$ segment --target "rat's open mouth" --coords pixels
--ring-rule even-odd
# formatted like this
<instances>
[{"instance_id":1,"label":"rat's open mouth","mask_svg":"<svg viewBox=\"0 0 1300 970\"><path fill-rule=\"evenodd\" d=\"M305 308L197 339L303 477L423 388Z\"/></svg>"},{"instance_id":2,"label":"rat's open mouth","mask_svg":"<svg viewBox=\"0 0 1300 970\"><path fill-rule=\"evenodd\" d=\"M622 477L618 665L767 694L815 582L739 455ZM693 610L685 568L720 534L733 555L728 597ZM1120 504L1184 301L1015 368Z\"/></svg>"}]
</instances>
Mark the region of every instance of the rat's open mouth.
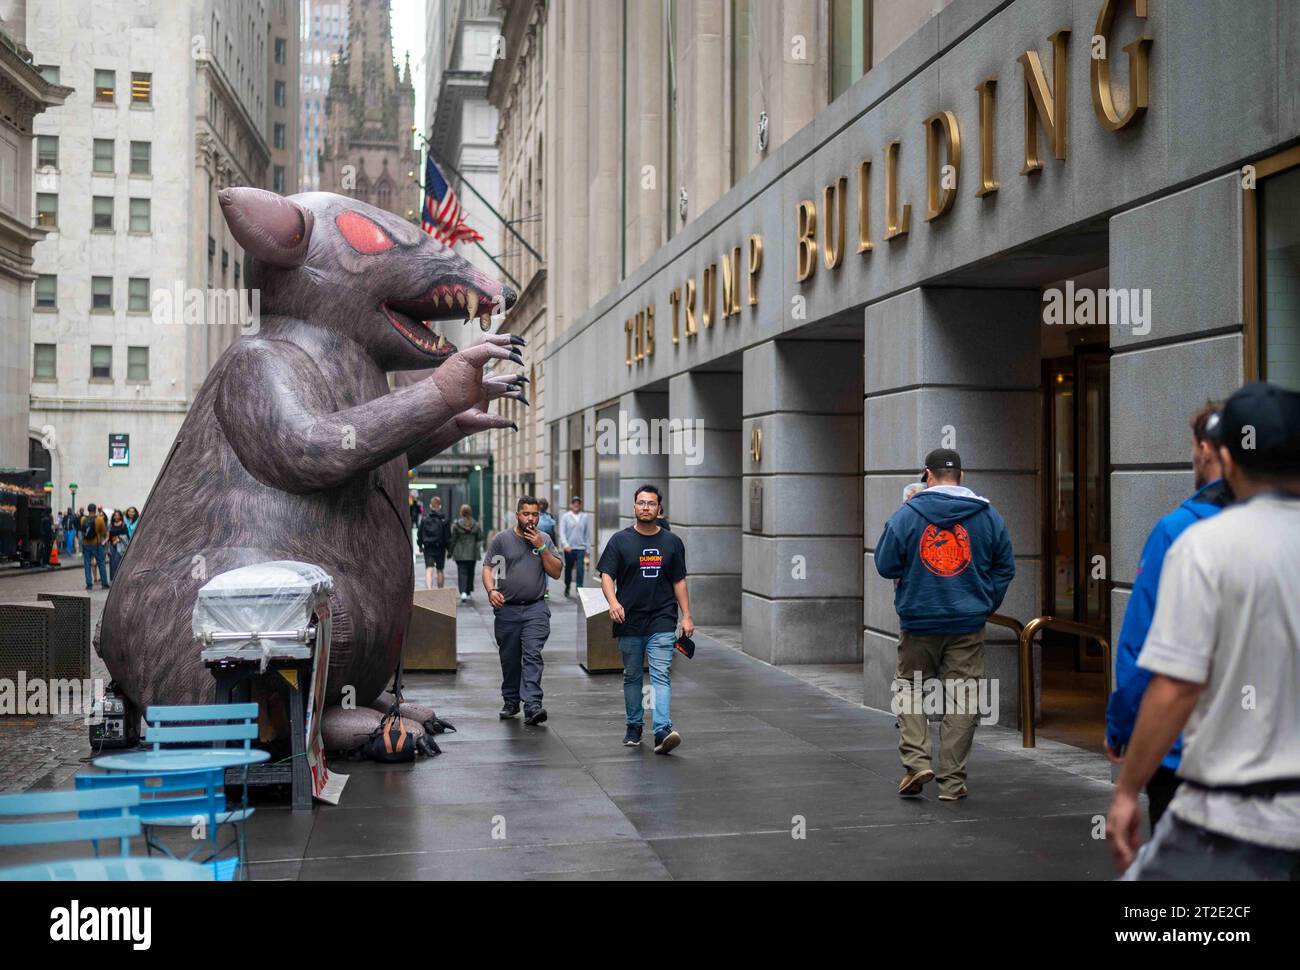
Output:
<instances>
[{"instance_id":1,"label":"rat's open mouth","mask_svg":"<svg viewBox=\"0 0 1300 970\"><path fill-rule=\"evenodd\" d=\"M382 303L381 308L392 325L411 343L426 354L445 358L458 350L445 336L435 333L426 321L461 320L469 321L478 317L482 331L490 330L492 314L497 310L498 298L460 284L446 284L433 287L424 297Z\"/></svg>"}]
</instances>

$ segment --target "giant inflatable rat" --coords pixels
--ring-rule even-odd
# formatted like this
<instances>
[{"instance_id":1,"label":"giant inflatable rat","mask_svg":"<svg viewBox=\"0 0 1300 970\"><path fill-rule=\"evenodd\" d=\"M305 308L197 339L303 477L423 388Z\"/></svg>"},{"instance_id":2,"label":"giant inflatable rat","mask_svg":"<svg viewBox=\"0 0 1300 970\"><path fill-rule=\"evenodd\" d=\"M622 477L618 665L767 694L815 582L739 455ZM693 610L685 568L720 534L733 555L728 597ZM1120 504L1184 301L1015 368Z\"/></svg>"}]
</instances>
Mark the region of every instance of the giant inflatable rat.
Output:
<instances>
[{"instance_id":1,"label":"giant inflatable rat","mask_svg":"<svg viewBox=\"0 0 1300 970\"><path fill-rule=\"evenodd\" d=\"M137 704L211 702L215 681L200 662L190 625L197 592L210 577L239 566L273 560L297 560L321 565L336 581L327 701L335 704L348 685L361 705L379 694L396 666L409 616L413 575L406 471L468 434L512 423L486 410L490 398L523 396L523 375L484 376L481 369L493 357L522 364L517 336L494 334L462 352L422 321L481 319L510 308L517 296L409 222L365 203L323 192L286 197L252 188L228 188L218 196L227 224L249 257L249 285L260 290L261 314L257 332L238 337L213 367L192 405L148 500L105 605L98 647L111 675ZM390 392L387 372L434 367L432 377Z\"/></svg>"}]
</instances>

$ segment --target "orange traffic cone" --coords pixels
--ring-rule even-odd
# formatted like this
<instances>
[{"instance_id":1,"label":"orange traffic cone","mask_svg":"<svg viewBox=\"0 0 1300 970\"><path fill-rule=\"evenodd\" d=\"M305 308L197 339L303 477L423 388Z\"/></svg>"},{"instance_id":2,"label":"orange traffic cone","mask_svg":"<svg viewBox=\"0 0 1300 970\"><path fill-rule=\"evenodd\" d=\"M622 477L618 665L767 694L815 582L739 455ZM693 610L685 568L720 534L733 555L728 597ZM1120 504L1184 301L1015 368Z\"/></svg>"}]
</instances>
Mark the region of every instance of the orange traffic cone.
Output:
<instances>
[{"instance_id":1,"label":"orange traffic cone","mask_svg":"<svg viewBox=\"0 0 1300 970\"><path fill-rule=\"evenodd\" d=\"M56 542L52 544L50 560L49 561L49 565L54 566L59 566L58 543Z\"/></svg>"}]
</instances>

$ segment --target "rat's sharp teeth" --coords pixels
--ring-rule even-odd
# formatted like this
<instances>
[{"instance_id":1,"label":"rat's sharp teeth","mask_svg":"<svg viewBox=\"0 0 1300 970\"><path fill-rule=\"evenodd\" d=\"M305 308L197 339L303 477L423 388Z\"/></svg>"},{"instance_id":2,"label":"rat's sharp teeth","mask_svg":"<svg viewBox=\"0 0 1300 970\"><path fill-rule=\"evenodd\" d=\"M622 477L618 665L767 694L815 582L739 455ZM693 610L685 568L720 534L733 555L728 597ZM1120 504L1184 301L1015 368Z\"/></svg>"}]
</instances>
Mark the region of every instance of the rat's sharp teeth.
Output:
<instances>
[{"instance_id":1,"label":"rat's sharp teeth","mask_svg":"<svg viewBox=\"0 0 1300 970\"><path fill-rule=\"evenodd\" d=\"M458 290L455 296L456 302L461 308L465 308L466 305L465 294L463 290Z\"/></svg>"},{"instance_id":2,"label":"rat's sharp teeth","mask_svg":"<svg viewBox=\"0 0 1300 970\"><path fill-rule=\"evenodd\" d=\"M487 332L491 330L492 323L491 316L485 315L479 318L480 327L483 332Z\"/></svg>"},{"instance_id":3,"label":"rat's sharp teeth","mask_svg":"<svg viewBox=\"0 0 1300 970\"><path fill-rule=\"evenodd\" d=\"M444 290L443 294L444 302L447 307L451 307L453 304L453 298L450 290Z\"/></svg>"},{"instance_id":4,"label":"rat's sharp teeth","mask_svg":"<svg viewBox=\"0 0 1300 970\"><path fill-rule=\"evenodd\" d=\"M479 299L477 292L471 290L466 297L466 305L468 316L471 319L478 315Z\"/></svg>"}]
</instances>

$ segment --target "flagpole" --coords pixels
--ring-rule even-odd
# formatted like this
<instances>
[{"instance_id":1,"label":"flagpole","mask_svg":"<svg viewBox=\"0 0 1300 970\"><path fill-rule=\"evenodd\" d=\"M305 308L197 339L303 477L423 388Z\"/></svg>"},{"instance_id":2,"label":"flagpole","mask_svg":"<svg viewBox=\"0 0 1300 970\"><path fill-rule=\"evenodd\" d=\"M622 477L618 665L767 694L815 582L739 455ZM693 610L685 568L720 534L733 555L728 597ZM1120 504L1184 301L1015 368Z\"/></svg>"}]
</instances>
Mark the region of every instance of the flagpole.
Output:
<instances>
[{"instance_id":1,"label":"flagpole","mask_svg":"<svg viewBox=\"0 0 1300 970\"><path fill-rule=\"evenodd\" d=\"M497 258L491 255L479 240L474 240L474 244L493 265L505 276L513 283L517 290L522 290L522 285L504 267ZM412 182L418 186L423 192L427 191L426 187L416 178L412 176Z\"/></svg>"},{"instance_id":2,"label":"flagpole","mask_svg":"<svg viewBox=\"0 0 1300 970\"><path fill-rule=\"evenodd\" d=\"M420 138L428 152L443 166L447 169L493 213L512 236L539 262L544 262L543 258L477 190L473 186L457 169L432 150L432 146L427 138L413 126L412 130Z\"/></svg>"}]
</instances>

